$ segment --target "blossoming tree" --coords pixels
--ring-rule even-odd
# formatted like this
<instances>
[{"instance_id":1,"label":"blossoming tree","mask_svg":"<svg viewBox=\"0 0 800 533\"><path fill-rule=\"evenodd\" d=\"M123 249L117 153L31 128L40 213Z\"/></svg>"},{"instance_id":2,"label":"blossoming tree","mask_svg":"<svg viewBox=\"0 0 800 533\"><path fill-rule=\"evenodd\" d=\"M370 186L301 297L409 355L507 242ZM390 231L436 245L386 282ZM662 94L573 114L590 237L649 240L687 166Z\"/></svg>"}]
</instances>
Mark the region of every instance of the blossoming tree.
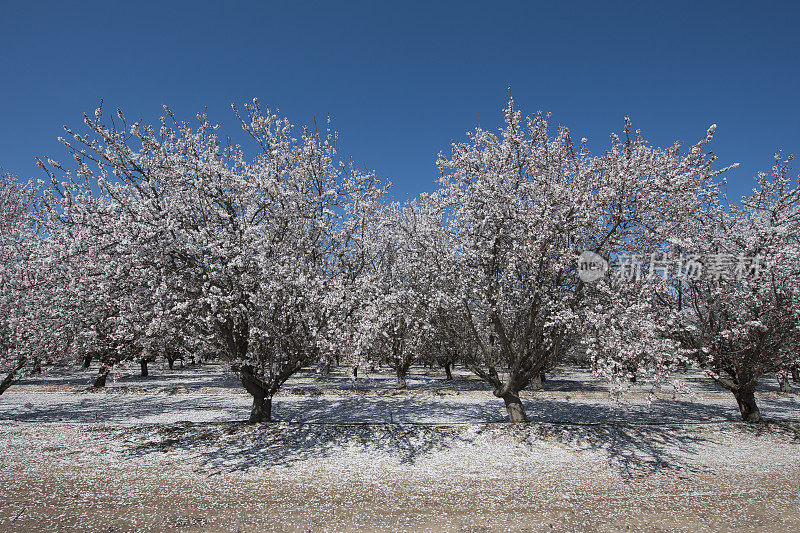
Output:
<instances>
[{"instance_id":1,"label":"blossoming tree","mask_svg":"<svg viewBox=\"0 0 800 533\"><path fill-rule=\"evenodd\" d=\"M53 181L66 185L64 206L95 246L103 241L114 254L114 269L130 280L128 297L137 302L148 302L145 322L137 326L145 338L159 335L179 318L196 332L209 332L253 399L250 422L271 420L271 399L283 383L304 365L336 348L349 276L350 239L358 229L360 208L373 202L378 188L373 174L360 172L338 158L334 132L297 131L290 123L254 101L238 116L256 151L249 159L242 147L222 143L216 132L218 127L201 114L196 125L177 121L167 108L159 129L137 123L129 124L118 111L119 128L113 119L105 122L101 109L84 121L91 134L83 136L68 129L69 139L63 141L77 163L76 171ZM125 328L116 328L113 341L129 343L134 339ZM103 201L89 200L99 190ZM133 294L144 287L146 294L141 298Z\"/></svg>"},{"instance_id":2,"label":"blossoming tree","mask_svg":"<svg viewBox=\"0 0 800 533\"><path fill-rule=\"evenodd\" d=\"M576 256L587 250L607 259L626 250L648 250L675 231L683 215L697 208L699 200L713 188L712 159L703 152L714 130L684 155L678 142L666 149L653 149L626 123L625 138L612 137L612 148L603 156L593 157L584 143L576 147L565 127L551 135L549 117L539 114L524 120L511 100L505 111L505 126L498 135L478 127L465 142L453 144L451 157L440 156L442 209L449 213L451 260L458 273L456 290L452 291L451 307L458 310L471 356L470 369L491 385L495 396L504 400L511 421L527 420L519 394L543 369L570 349L577 336L573 334L581 325L581 309L599 295L578 278ZM613 293L606 302L613 304Z\"/></svg>"},{"instance_id":3,"label":"blossoming tree","mask_svg":"<svg viewBox=\"0 0 800 533\"><path fill-rule=\"evenodd\" d=\"M669 301L674 312L671 335L680 341L687 354L709 373L717 383L734 394L744 421L757 422L762 419L754 395L758 380L766 374L788 368L796 364L800 301L800 187L790 174L789 159L782 161L777 157L771 175L760 173L752 194L743 198L740 205L731 204L725 209L715 209L707 213L704 224L691 226L695 231L685 233L686 246L697 251L703 269L696 277L686 280L681 293L672 292Z\"/></svg>"},{"instance_id":4,"label":"blossoming tree","mask_svg":"<svg viewBox=\"0 0 800 533\"><path fill-rule=\"evenodd\" d=\"M7 173L0 177L0 395L25 374L41 371L42 364L57 362L65 358L70 338L66 325L69 323L56 289L64 281L58 256L53 254L47 238L48 219L44 198L36 186L31 184L20 184Z\"/></svg>"}]
</instances>

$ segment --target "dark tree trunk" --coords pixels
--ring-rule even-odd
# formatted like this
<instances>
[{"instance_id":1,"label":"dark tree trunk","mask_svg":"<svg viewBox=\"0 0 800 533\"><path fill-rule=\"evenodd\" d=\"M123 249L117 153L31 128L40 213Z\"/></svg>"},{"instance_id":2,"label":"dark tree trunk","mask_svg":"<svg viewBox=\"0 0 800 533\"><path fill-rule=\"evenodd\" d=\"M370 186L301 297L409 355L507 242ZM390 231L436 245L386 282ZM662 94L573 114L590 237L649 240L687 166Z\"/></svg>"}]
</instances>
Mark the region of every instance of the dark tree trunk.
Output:
<instances>
[{"instance_id":1,"label":"dark tree trunk","mask_svg":"<svg viewBox=\"0 0 800 533\"><path fill-rule=\"evenodd\" d=\"M358 366L354 366L353 369L353 378L356 379L357 379L358 371Z\"/></svg>"},{"instance_id":2,"label":"dark tree trunk","mask_svg":"<svg viewBox=\"0 0 800 533\"><path fill-rule=\"evenodd\" d=\"M168 364L169 371L170 370L174 370L174 358L169 357L167 358Z\"/></svg>"},{"instance_id":3,"label":"dark tree trunk","mask_svg":"<svg viewBox=\"0 0 800 533\"><path fill-rule=\"evenodd\" d=\"M14 383L15 379L16 372L17 371L13 370L7 374L0 383L0 396Z\"/></svg>"},{"instance_id":4,"label":"dark tree trunk","mask_svg":"<svg viewBox=\"0 0 800 533\"><path fill-rule=\"evenodd\" d=\"M450 362L446 362L443 366L446 374L446 380L448 381L452 381L453 377L451 369L451 364Z\"/></svg>"},{"instance_id":5,"label":"dark tree trunk","mask_svg":"<svg viewBox=\"0 0 800 533\"><path fill-rule=\"evenodd\" d=\"M800 366L794 366L791 368L792 378L795 383L800 383Z\"/></svg>"},{"instance_id":6,"label":"dark tree trunk","mask_svg":"<svg viewBox=\"0 0 800 533\"><path fill-rule=\"evenodd\" d=\"M543 384L542 373L538 373L532 378L530 382L529 389L533 391L538 391L543 389Z\"/></svg>"},{"instance_id":7,"label":"dark tree trunk","mask_svg":"<svg viewBox=\"0 0 800 533\"><path fill-rule=\"evenodd\" d=\"M105 365L101 364L98 375L96 377L93 386L95 388L100 388L105 387L107 379L110 369Z\"/></svg>"},{"instance_id":8,"label":"dark tree trunk","mask_svg":"<svg viewBox=\"0 0 800 533\"><path fill-rule=\"evenodd\" d=\"M252 373L252 369L246 367L239 370L241 381L246 390L253 396L253 403L248 423L252 424L262 422L271 422L271 395L268 395L266 386L262 379Z\"/></svg>"},{"instance_id":9,"label":"dark tree trunk","mask_svg":"<svg viewBox=\"0 0 800 533\"><path fill-rule=\"evenodd\" d=\"M629 374L629 380L632 384L637 382L637 377L638 365L634 364L628 364L626 369L628 370Z\"/></svg>"},{"instance_id":10,"label":"dark tree trunk","mask_svg":"<svg viewBox=\"0 0 800 533\"><path fill-rule=\"evenodd\" d=\"M251 424L262 422L271 422L271 397L259 396L253 395L253 404L248 422Z\"/></svg>"},{"instance_id":11,"label":"dark tree trunk","mask_svg":"<svg viewBox=\"0 0 800 533\"><path fill-rule=\"evenodd\" d=\"M744 421L752 423L756 423L761 421L761 417L760 412L756 404L754 393L753 391L740 391L735 393L735 396L740 409L741 414Z\"/></svg>"},{"instance_id":12,"label":"dark tree trunk","mask_svg":"<svg viewBox=\"0 0 800 533\"><path fill-rule=\"evenodd\" d=\"M527 422L528 418L524 410L524 408L518 394L514 393L508 393L503 398L509 417L510 422Z\"/></svg>"},{"instance_id":13,"label":"dark tree trunk","mask_svg":"<svg viewBox=\"0 0 800 533\"><path fill-rule=\"evenodd\" d=\"M3 381L0 381L0 394L3 394L17 379L17 372L19 372L25 364L26 359L24 357L20 357L17 361L17 363L11 370L3 379Z\"/></svg>"},{"instance_id":14,"label":"dark tree trunk","mask_svg":"<svg viewBox=\"0 0 800 533\"><path fill-rule=\"evenodd\" d=\"M32 373L35 374L42 374L41 361L37 358L36 357L33 361L32 369Z\"/></svg>"},{"instance_id":15,"label":"dark tree trunk","mask_svg":"<svg viewBox=\"0 0 800 533\"><path fill-rule=\"evenodd\" d=\"M141 377L148 377L148 363L147 359L142 359L140 360L141 372Z\"/></svg>"},{"instance_id":16,"label":"dark tree trunk","mask_svg":"<svg viewBox=\"0 0 800 533\"><path fill-rule=\"evenodd\" d=\"M86 355L83 360L82 368L87 370L90 366L92 361L92 356L90 355Z\"/></svg>"},{"instance_id":17,"label":"dark tree trunk","mask_svg":"<svg viewBox=\"0 0 800 533\"><path fill-rule=\"evenodd\" d=\"M11 370L3 379L0 383L0 396L15 382L17 377L17 373L21 370L27 360L23 357L18 360L16 364Z\"/></svg>"},{"instance_id":18,"label":"dark tree trunk","mask_svg":"<svg viewBox=\"0 0 800 533\"><path fill-rule=\"evenodd\" d=\"M396 369L397 382L396 389L407 389L407 384L406 379L407 371L401 368Z\"/></svg>"},{"instance_id":19,"label":"dark tree trunk","mask_svg":"<svg viewBox=\"0 0 800 533\"><path fill-rule=\"evenodd\" d=\"M779 391L782 393L791 393L792 391L790 386L788 377L788 373L783 372L778 375L779 387Z\"/></svg>"}]
</instances>

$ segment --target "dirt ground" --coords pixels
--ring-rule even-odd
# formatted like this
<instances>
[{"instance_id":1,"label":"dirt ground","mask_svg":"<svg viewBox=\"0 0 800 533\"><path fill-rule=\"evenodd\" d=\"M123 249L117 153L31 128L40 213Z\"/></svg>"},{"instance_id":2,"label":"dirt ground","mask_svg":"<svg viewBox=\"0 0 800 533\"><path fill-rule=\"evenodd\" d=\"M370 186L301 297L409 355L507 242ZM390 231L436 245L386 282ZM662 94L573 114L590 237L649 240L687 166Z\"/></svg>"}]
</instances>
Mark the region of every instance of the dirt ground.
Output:
<instances>
[{"instance_id":1,"label":"dirt ground","mask_svg":"<svg viewBox=\"0 0 800 533\"><path fill-rule=\"evenodd\" d=\"M52 378L48 383L28 382L0 397L0 531L643 531L800 531L800 433L796 398L761 393L773 419L755 427L737 421L729 398L711 391L659 404L633 402L611 416L599 392L580 392L551 381L551 391L526 398L526 408L545 419L518 425L494 421L496 400L466 384L446 392L427 390L423 379L407 393L388 394L373 402L352 391L325 389L313 394L299 390L275 400L285 417L278 423L250 426L238 421L246 415L246 397L224 387L173 390L168 381L125 387L92 394ZM400 412L417 415L418 421L402 420ZM304 412L312 422L294 420ZM314 408L325 414L315 420Z\"/></svg>"},{"instance_id":2,"label":"dirt ground","mask_svg":"<svg viewBox=\"0 0 800 533\"><path fill-rule=\"evenodd\" d=\"M646 430L626 428L607 429L510 427L497 424L476 428L300 427L247 427L240 424L206 424L140 428L17 425L4 428L0 476L0 530L9 531L491 531L591 530L690 531L702 530L785 531L800 530L800 428L766 427L759 432L726 423L711 427ZM280 445L293 450L291 457L275 451ZM611 445L615 438L631 443ZM384 446L372 445L388 436Z\"/></svg>"}]
</instances>

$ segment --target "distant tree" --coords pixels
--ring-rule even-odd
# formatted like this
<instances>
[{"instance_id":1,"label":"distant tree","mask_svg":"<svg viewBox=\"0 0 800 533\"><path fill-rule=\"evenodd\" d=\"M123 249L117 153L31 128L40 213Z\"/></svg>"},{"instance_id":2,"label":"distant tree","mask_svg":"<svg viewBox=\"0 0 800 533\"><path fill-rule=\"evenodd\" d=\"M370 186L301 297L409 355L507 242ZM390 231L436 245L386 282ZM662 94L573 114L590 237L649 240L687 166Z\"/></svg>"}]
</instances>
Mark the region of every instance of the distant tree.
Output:
<instances>
[{"instance_id":1,"label":"distant tree","mask_svg":"<svg viewBox=\"0 0 800 533\"><path fill-rule=\"evenodd\" d=\"M29 229L27 192L25 188L17 183L8 173L0 175L0 247L2 271L0 273L0 336L0 395L18 379L27 361L27 354L19 350L14 311L23 298L25 270L28 253L25 247Z\"/></svg>"},{"instance_id":2,"label":"distant tree","mask_svg":"<svg viewBox=\"0 0 800 533\"><path fill-rule=\"evenodd\" d=\"M55 289L60 285L59 262L49 249L47 212L40 191L33 185L19 183L8 173L0 175L0 395L22 377L32 372L41 372L42 366L60 361L66 356L70 336L64 327L66 320Z\"/></svg>"},{"instance_id":3,"label":"distant tree","mask_svg":"<svg viewBox=\"0 0 800 533\"><path fill-rule=\"evenodd\" d=\"M441 233L441 216L435 207L424 194L420 199L401 204L391 204L376 212L370 231L371 266L362 277L363 300L365 304L360 311L361 344L370 358L386 363L396 373L398 389L405 389L408 371L412 364L419 361L430 361L434 355L431 349L436 340L432 325L437 293L441 280L432 264L439 251L434 246L432 236Z\"/></svg>"}]
</instances>

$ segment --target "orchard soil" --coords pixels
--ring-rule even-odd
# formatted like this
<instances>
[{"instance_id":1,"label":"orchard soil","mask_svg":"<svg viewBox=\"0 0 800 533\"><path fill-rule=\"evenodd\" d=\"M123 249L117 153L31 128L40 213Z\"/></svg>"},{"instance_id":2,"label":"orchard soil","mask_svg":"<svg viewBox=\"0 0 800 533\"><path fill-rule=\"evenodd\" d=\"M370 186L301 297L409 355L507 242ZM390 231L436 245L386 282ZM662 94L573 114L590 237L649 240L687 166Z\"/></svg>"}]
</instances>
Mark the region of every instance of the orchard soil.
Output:
<instances>
[{"instance_id":1,"label":"orchard soil","mask_svg":"<svg viewBox=\"0 0 800 533\"><path fill-rule=\"evenodd\" d=\"M377 370L353 380L346 368L324 376L309 369L289 381L274 403L275 423L246 425L250 398L221 365L188 367L171 371L154 364L149 378L136 377L133 367L115 372L104 391L87 390L93 370L59 369L19 383L0 396L0 531L590 531L800 530L800 398L778 392L775 379L765 380L757 396L766 424L742 424L733 397L700 375L679 375L675 384L653 390L641 384L619 397L610 394L608 386L581 369L559 368L548 377L543 391L528 392L523 398L531 423L514 425L504 421L504 406L482 383L460 369L449 382L441 371L415 367L405 390L396 392L391 374Z\"/></svg>"}]
</instances>

